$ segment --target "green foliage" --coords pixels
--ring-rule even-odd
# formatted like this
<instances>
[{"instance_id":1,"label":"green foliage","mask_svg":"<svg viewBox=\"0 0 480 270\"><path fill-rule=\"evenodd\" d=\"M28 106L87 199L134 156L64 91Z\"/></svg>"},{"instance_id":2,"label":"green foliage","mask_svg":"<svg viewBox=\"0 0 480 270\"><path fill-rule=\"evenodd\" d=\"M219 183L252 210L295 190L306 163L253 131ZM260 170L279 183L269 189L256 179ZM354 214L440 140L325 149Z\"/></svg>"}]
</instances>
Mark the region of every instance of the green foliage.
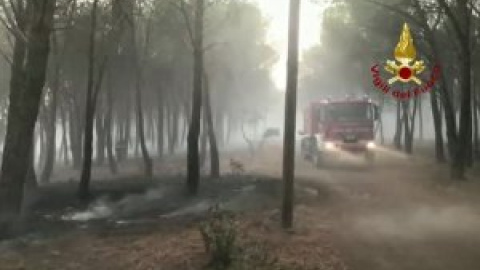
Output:
<instances>
[{"instance_id":1,"label":"green foliage","mask_svg":"<svg viewBox=\"0 0 480 270\"><path fill-rule=\"evenodd\" d=\"M302 71L301 83L305 91L300 94L300 101L306 101L321 97L351 94L362 95L366 93L380 98L382 94L375 90L371 80L370 67L375 63L383 61L389 57L393 57L393 50L398 38L398 30L404 20L394 16L379 7L365 1L341 0L330 6L325 12L322 24L321 43L307 51L304 56L304 67Z\"/></svg>"},{"instance_id":2,"label":"green foliage","mask_svg":"<svg viewBox=\"0 0 480 270\"><path fill-rule=\"evenodd\" d=\"M236 246L237 234L237 230L234 218L232 214L228 212L220 210L219 206L217 205L209 210L209 219L199 227L205 247L206 252L210 255L210 266L214 269L226 269L231 265L236 252L238 251Z\"/></svg>"},{"instance_id":3,"label":"green foliage","mask_svg":"<svg viewBox=\"0 0 480 270\"><path fill-rule=\"evenodd\" d=\"M207 269L212 270L249 270L253 269L258 270L280 270L284 269L279 265L276 257L271 255L266 247L255 239L244 243L240 244L240 232L233 213L220 209L219 205L216 205L209 210L207 221L201 224L199 229L202 237L206 252L210 256L210 260Z\"/></svg>"},{"instance_id":4,"label":"green foliage","mask_svg":"<svg viewBox=\"0 0 480 270\"><path fill-rule=\"evenodd\" d=\"M205 46L205 69L209 79L213 111L223 113L231 113L242 115L243 110L265 109L265 99L269 98L273 88L270 78L270 70L276 59L276 52L266 43L266 23L260 10L256 5L248 1L236 1L216 0L207 2L205 13L205 28L204 32ZM175 94L179 94L186 101L190 96L192 57L192 50L189 29L193 29L193 6L189 0L182 6L179 1L160 0L155 2L150 57L147 62L151 68L146 70L146 79L153 84L176 88Z\"/></svg>"},{"instance_id":5,"label":"green foliage","mask_svg":"<svg viewBox=\"0 0 480 270\"><path fill-rule=\"evenodd\" d=\"M230 1L212 7L207 15L210 16L209 26L206 32L206 41L213 46L206 53L207 70L211 76L214 103L219 104L218 100L222 101L223 106L241 116L246 111L252 111L258 109L265 109L266 100L269 100L273 89L273 85L270 79L270 70L277 59L277 55L273 48L266 44L266 30L267 24L257 6L246 1Z\"/></svg>"}]
</instances>

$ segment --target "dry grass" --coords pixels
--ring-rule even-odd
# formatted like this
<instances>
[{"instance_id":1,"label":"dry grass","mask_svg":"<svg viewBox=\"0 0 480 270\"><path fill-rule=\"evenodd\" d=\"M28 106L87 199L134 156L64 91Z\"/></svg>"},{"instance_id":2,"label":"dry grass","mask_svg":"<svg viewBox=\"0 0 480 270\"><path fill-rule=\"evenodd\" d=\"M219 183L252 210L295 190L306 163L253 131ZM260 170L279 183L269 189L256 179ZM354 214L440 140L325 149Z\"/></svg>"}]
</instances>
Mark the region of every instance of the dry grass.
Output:
<instances>
[{"instance_id":1,"label":"dry grass","mask_svg":"<svg viewBox=\"0 0 480 270\"><path fill-rule=\"evenodd\" d=\"M93 234L87 231L72 233L60 239L48 241L41 243L30 243L28 247L21 248L15 251L3 252L0 256L0 270L47 270L60 269L85 270L89 269L120 270L152 270L156 269L169 270L188 270L205 269L208 260L197 223L187 225L183 222L176 224L161 225L159 229L142 233L137 230L133 234L124 229L121 233ZM241 217L238 221L238 228L239 246L247 253L265 252L268 257L276 258L278 262L267 269L296 269L342 270L346 268L335 249L331 246L328 232L322 230L309 228L305 226L292 233L286 233L278 227L277 213L265 212ZM297 211L297 218L299 223L310 221L312 214L308 208L302 208ZM254 269L244 265L242 269ZM256 264L251 261L246 264Z\"/></svg>"}]
</instances>

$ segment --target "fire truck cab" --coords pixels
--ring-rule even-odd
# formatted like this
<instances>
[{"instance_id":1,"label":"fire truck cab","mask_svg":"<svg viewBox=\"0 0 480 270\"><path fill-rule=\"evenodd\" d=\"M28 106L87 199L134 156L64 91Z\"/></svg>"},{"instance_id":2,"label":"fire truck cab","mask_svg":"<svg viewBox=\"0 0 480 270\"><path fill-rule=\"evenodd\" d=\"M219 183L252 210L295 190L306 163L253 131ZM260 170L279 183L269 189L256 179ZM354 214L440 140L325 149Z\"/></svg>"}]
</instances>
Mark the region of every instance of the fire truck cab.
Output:
<instances>
[{"instance_id":1,"label":"fire truck cab","mask_svg":"<svg viewBox=\"0 0 480 270\"><path fill-rule=\"evenodd\" d=\"M380 116L378 106L371 100L367 98L355 99L357 98L346 98L341 100L332 100L328 99L311 102L304 112L304 130L300 132L301 137L301 155L306 159L311 161L318 167L322 167L327 156L333 154L340 154L344 152L352 154L363 154L367 162L373 163L375 154L375 125Z\"/></svg>"}]
</instances>

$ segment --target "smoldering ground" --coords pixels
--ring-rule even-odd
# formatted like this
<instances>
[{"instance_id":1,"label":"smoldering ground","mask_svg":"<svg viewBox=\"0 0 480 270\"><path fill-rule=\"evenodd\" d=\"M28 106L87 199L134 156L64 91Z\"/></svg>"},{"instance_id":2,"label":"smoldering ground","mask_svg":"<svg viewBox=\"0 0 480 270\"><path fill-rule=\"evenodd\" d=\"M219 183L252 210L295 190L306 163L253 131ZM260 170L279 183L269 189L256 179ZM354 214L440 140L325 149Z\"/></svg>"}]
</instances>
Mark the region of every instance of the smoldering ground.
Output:
<instances>
[{"instance_id":1,"label":"smoldering ground","mask_svg":"<svg viewBox=\"0 0 480 270\"><path fill-rule=\"evenodd\" d=\"M202 188L200 194L194 198L187 196L181 181L169 184L161 183L140 194L127 195L120 199L114 200L106 196L98 198L85 210L67 209L61 217L62 220L68 222L86 222L94 220L107 220L119 223L125 223L151 219L201 215L217 204L224 209L235 211L247 211L276 208L278 207L282 182L272 178L247 176L231 176L215 180L210 179L202 181ZM307 188L298 187L296 192L305 198L315 196Z\"/></svg>"}]
</instances>

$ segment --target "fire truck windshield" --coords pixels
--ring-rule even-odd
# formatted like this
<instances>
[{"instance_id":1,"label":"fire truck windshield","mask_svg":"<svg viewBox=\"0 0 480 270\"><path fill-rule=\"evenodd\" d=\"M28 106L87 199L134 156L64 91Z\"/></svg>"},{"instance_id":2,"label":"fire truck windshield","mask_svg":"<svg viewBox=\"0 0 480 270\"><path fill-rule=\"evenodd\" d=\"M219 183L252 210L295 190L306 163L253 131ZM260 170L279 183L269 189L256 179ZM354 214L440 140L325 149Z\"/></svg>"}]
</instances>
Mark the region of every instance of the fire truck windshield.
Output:
<instances>
[{"instance_id":1,"label":"fire truck windshield","mask_svg":"<svg viewBox=\"0 0 480 270\"><path fill-rule=\"evenodd\" d=\"M361 121L374 120L373 106L368 103L340 103L338 104L328 104L325 108L325 113L324 117L320 117L325 121L345 122L354 121Z\"/></svg>"}]
</instances>

